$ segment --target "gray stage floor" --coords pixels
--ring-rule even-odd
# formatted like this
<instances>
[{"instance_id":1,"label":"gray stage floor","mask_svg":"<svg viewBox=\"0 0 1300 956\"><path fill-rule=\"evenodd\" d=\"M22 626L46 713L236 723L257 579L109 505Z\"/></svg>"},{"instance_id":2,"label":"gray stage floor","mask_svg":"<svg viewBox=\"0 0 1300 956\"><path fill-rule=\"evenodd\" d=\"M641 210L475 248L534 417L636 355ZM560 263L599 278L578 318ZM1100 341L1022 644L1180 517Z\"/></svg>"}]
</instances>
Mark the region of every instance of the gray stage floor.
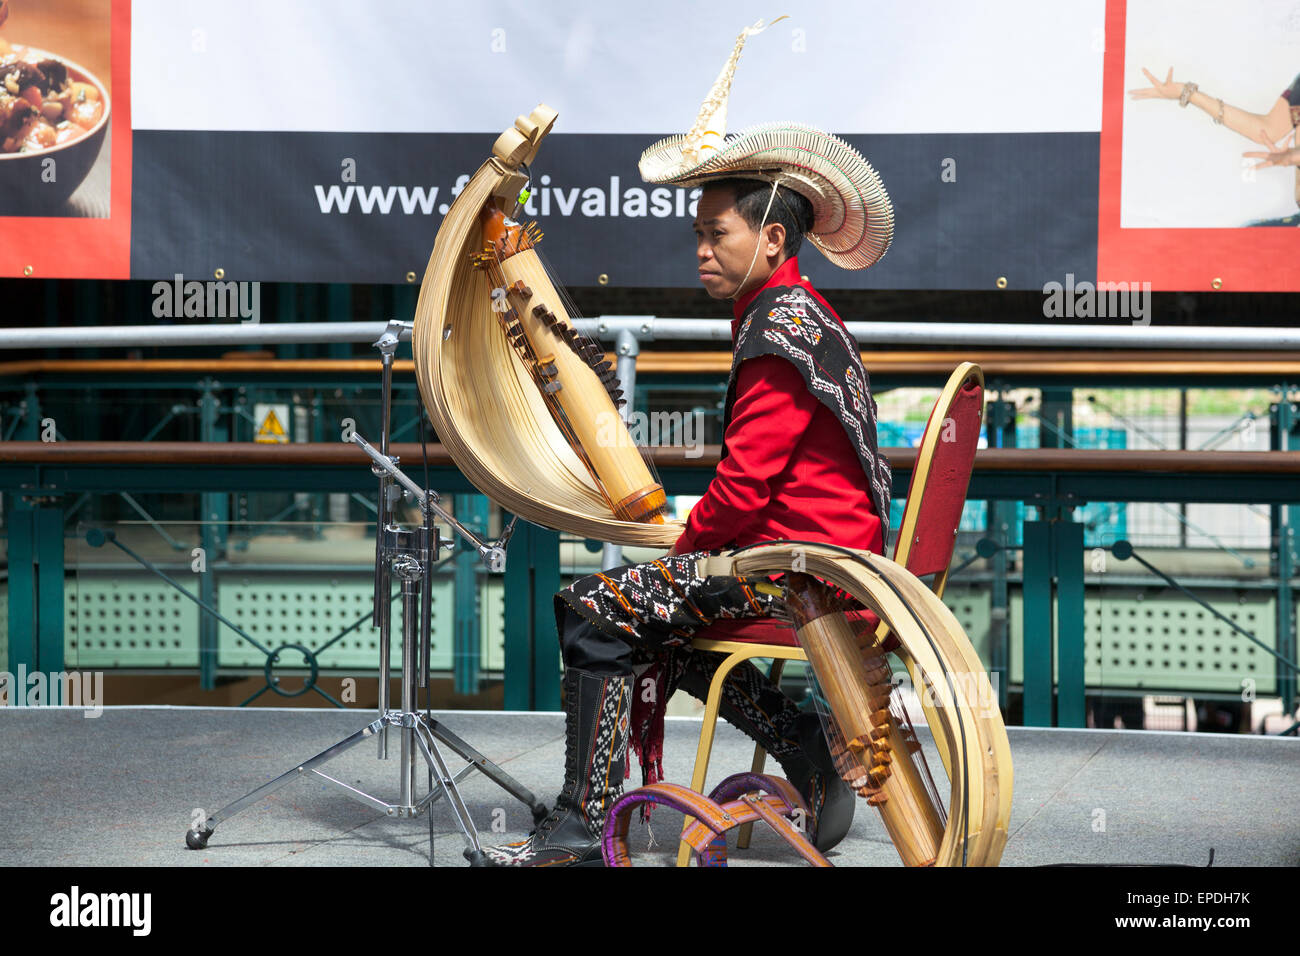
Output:
<instances>
[{"instance_id":1,"label":"gray stage floor","mask_svg":"<svg viewBox=\"0 0 1300 956\"><path fill-rule=\"evenodd\" d=\"M76 709L1 707L0 712L0 865L315 866L428 865L428 822L387 818L319 780L302 778L219 826L205 851L188 851L183 836L193 817L214 811L365 725L372 715L352 710L108 708L95 720ZM1020 866L1060 863L1204 865L1213 846L1216 865L1300 865L1300 742L1294 739L1123 731L1072 731L1008 728L1016 773L1011 831L1002 864ZM563 715L458 712L435 715L549 804L562 779ZM462 783L462 792L486 843L523 837L532 824L526 809L476 772ZM379 762L373 740L363 742L325 768L333 776L391 801L397 797L396 737L390 762ZM830 856L836 865L900 865L875 812L861 802L849 837ZM637 862L668 864L682 817L657 809L649 830L635 822L631 844ZM668 719L665 768L668 781L688 782L699 726L697 719ZM748 767L753 748L738 731L720 725L709 783ZM732 853L732 865L802 865L777 837L758 826L751 850ZM447 806L433 808L436 862L462 866L464 843Z\"/></svg>"}]
</instances>

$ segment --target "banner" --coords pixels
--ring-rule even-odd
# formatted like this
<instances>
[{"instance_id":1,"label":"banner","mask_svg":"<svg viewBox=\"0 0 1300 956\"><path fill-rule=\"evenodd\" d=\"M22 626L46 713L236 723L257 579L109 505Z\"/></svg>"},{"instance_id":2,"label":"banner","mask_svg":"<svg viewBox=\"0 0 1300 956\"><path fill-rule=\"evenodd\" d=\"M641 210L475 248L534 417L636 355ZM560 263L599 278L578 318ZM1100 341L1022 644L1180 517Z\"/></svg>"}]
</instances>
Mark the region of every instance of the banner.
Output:
<instances>
[{"instance_id":1,"label":"banner","mask_svg":"<svg viewBox=\"0 0 1300 956\"><path fill-rule=\"evenodd\" d=\"M66 62L105 102L103 125L72 142L0 155L0 273L7 276L383 283L419 281L444 212L502 131L542 101L560 116L538 156L525 217L536 218L546 234L541 250L566 286L694 287L694 191L648 186L636 172L640 152L663 136L685 132L752 11L748 4L623 6L488 0L475 6L378 0L364 6L335 0L233 0L216 6L199 0L13 0L0 36L16 49L41 49ZM1300 66L1293 0L1083 0L843 4L815 1L746 43L729 103L729 131L773 119L803 122L842 136L877 168L895 205L896 237L884 260L865 272L839 271L806 246L799 264L815 283L831 288L1038 289L1120 282L1165 289L1291 289L1300 283L1285 254L1297 166L1256 169L1245 127L1275 111ZM1129 92L1150 86L1142 67L1163 81L1171 64L1179 90L1187 73L1229 106L1225 125L1195 106Z\"/></svg>"}]
</instances>

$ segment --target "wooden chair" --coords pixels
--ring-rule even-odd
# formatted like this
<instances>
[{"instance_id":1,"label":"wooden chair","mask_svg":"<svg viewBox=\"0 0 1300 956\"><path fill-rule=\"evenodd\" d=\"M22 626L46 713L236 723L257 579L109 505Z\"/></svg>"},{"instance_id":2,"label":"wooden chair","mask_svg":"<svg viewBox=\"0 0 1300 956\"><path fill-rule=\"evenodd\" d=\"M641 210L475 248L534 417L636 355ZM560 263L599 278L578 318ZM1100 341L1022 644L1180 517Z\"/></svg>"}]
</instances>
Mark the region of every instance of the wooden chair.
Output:
<instances>
[{"instance_id":1,"label":"wooden chair","mask_svg":"<svg viewBox=\"0 0 1300 956\"><path fill-rule=\"evenodd\" d=\"M892 559L917 577L934 574L931 589L941 598L945 586L982 424L984 383L981 368L972 363L963 363L953 372L931 411L918 451ZM771 618L721 620L699 631L691 643L694 650L728 654L711 679L690 789L703 793L724 683L730 672L743 661L755 658L774 659L770 678L777 683L786 660L807 660L789 623ZM761 773L766 759L761 746L756 746L752 772ZM691 849L684 841L679 847L677 866L688 865ZM850 618L878 624L874 614L866 610L849 613ZM746 825L739 834L738 847L748 847L751 825ZM877 631L877 641L888 641L888 630L882 626Z\"/></svg>"}]
</instances>

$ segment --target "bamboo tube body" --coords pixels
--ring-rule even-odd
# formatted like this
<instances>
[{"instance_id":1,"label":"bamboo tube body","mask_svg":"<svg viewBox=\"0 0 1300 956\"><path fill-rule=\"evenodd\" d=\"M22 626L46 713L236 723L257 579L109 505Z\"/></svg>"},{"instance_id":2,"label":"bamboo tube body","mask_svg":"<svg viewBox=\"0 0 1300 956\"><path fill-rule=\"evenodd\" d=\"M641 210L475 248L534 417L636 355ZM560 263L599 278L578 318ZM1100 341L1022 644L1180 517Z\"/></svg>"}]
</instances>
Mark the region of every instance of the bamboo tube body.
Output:
<instances>
[{"instance_id":1,"label":"bamboo tube body","mask_svg":"<svg viewBox=\"0 0 1300 956\"><path fill-rule=\"evenodd\" d=\"M927 866L936 863L945 828L940 809L934 805L912 757L917 741L906 738L888 710L892 686L882 659L875 668L865 661L852 629L842 612L833 611L825 599L826 589L812 577L792 573L789 587L799 642L804 649L848 749L862 769L845 776L847 781L881 811L882 819L906 866Z\"/></svg>"},{"instance_id":2,"label":"bamboo tube body","mask_svg":"<svg viewBox=\"0 0 1300 956\"><path fill-rule=\"evenodd\" d=\"M605 492L617 517L623 520L661 522L666 500L664 490L654 479L611 398L590 365L574 352L554 330L560 323L571 327L570 318L534 250L526 249L501 260L499 264L520 323L539 361L544 357L554 362L555 374L549 378L560 386L552 396L560 405L575 436ZM539 309L555 318L544 322L538 313ZM520 282L529 295L517 291Z\"/></svg>"}]
</instances>

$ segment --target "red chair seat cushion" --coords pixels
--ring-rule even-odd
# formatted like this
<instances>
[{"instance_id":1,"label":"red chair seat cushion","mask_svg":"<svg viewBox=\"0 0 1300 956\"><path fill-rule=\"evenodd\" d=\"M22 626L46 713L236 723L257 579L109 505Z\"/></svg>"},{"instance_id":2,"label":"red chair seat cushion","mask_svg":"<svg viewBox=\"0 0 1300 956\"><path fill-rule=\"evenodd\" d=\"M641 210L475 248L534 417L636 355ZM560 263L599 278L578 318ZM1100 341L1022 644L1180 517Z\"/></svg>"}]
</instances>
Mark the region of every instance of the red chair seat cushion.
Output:
<instances>
[{"instance_id":1,"label":"red chair seat cushion","mask_svg":"<svg viewBox=\"0 0 1300 956\"><path fill-rule=\"evenodd\" d=\"M771 618L739 618L735 619L720 619L696 632L694 638L699 639L796 647L798 643L794 630L787 623ZM848 619L853 622L861 621L874 628L879 622L879 618L868 609L847 612Z\"/></svg>"},{"instance_id":2,"label":"red chair seat cushion","mask_svg":"<svg viewBox=\"0 0 1300 956\"><path fill-rule=\"evenodd\" d=\"M771 618L741 618L739 619L720 619L694 633L696 639L788 646L799 646L793 629L787 623Z\"/></svg>"}]
</instances>

